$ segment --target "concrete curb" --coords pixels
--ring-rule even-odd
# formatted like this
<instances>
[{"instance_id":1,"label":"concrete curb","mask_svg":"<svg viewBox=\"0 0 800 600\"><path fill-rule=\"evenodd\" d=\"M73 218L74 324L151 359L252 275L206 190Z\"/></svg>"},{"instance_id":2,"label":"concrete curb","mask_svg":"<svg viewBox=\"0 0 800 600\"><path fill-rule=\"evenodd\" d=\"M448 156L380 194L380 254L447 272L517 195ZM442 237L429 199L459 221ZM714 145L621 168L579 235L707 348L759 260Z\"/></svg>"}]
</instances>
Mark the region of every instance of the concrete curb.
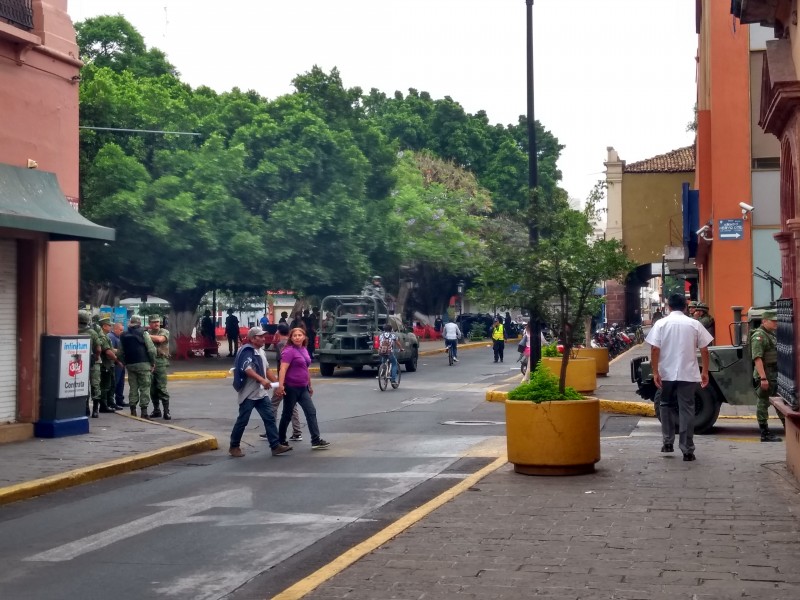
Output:
<instances>
[{"instance_id":1,"label":"concrete curb","mask_svg":"<svg viewBox=\"0 0 800 600\"><path fill-rule=\"evenodd\" d=\"M167 427L198 436L197 440L192 440L131 456L113 460L22 483L0 488L0 506L16 501L29 499L38 496L144 468L218 448L217 438L209 434L190 430L167 424L153 423L153 425ZM137 418L126 415L119 415L124 417Z\"/></svg>"},{"instance_id":2,"label":"concrete curb","mask_svg":"<svg viewBox=\"0 0 800 600\"><path fill-rule=\"evenodd\" d=\"M167 375L168 380L174 381L179 380L218 379L223 379L230 376L230 369L224 370L194 371L183 371L172 373ZM481 348L490 346L487 341L482 341L478 342L471 342L459 345L459 350L464 349ZM419 352L419 356L427 356L446 353L446 348L442 348L430 350L423 350ZM318 366L309 367L309 372L313 374L319 374L320 371Z\"/></svg>"}]
</instances>

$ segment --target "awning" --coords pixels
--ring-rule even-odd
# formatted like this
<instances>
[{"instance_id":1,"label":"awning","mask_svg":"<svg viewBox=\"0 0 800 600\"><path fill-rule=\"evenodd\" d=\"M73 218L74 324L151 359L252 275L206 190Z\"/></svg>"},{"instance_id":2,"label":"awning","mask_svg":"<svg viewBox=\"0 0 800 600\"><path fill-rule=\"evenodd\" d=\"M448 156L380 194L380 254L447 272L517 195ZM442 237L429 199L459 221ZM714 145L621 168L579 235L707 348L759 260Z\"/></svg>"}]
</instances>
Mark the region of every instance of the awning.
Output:
<instances>
[{"instance_id":1,"label":"awning","mask_svg":"<svg viewBox=\"0 0 800 600\"><path fill-rule=\"evenodd\" d=\"M48 233L51 240L115 240L115 229L101 226L88 220L72 207L63 194L53 173L17 167L0 163L0 227Z\"/></svg>"}]
</instances>

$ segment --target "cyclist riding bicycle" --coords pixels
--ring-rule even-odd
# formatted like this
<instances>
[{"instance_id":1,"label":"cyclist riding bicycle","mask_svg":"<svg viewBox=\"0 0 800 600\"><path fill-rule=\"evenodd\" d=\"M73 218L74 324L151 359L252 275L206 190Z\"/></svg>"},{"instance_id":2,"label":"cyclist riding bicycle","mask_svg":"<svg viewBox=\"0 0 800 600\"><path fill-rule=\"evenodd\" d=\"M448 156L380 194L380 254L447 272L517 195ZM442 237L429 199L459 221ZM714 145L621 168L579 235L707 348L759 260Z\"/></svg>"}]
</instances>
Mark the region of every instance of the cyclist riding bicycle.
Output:
<instances>
[{"instance_id":1,"label":"cyclist riding bicycle","mask_svg":"<svg viewBox=\"0 0 800 600\"><path fill-rule=\"evenodd\" d=\"M395 351L396 346L400 351L404 350L400 343L397 335L393 333L392 326L387 323L384 327L382 332L379 337L379 353L383 360L390 359L391 369L391 373L390 377L392 383L396 383L398 374L399 367Z\"/></svg>"},{"instance_id":2,"label":"cyclist riding bicycle","mask_svg":"<svg viewBox=\"0 0 800 600\"><path fill-rule=\"evenodd\" d=\"M457 340L463 336L457 324L451 321L445 324L443 330L443 336L445 343L445 347L452 347L453 361L458 362L457 353Z\"/></svg>"}]
</instances>

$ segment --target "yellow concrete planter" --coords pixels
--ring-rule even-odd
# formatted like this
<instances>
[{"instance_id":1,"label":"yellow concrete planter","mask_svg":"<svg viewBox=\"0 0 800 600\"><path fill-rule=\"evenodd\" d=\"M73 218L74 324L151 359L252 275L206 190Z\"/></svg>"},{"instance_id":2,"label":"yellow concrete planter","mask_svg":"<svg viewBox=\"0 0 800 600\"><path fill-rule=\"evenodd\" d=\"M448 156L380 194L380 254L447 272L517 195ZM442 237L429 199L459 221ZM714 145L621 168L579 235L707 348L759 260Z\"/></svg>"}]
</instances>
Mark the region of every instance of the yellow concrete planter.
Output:
<instances>
[{"instance_id":1,"label":"yellow concrete planter","mask_svg":"<svg viewBox=\"0 0 800 600\"><path fill-rule=\"evenodd\" d=\"M596 386L596 368L594 358L571 358L568 363L565 385L583 393L589 393L595 390ZM543 365L558 378L560 377L562 358L560 357L552 358L544 357L541 359Z\"/></svg>"},{"instance_id":2,"label":"yellow concrete planter","mask_svg":"<svg viewBox=\"0 0 800 600\"><path fill-rule=\"evenodd\" d=\"M537 404L529 401L505 400L508 461L514 464L514 470L518 473L530 475L574 475L592 473L595 469L594 465L600 460L600 412L598 399L586 399L575 401L554 401Z\"/></svg>"},{"instance_id":3,"label":"yellow concrete planter","mask_svg":"<svg viewBox=\"0 0 800 600\"><path fill-rule=\"evenodd\" d=\"M577 351L577 357L582 358L594 358L596 363L596 374L606 376L609 371L609 353L607 348L579 348Z\"/></svg>"}]
</instances>

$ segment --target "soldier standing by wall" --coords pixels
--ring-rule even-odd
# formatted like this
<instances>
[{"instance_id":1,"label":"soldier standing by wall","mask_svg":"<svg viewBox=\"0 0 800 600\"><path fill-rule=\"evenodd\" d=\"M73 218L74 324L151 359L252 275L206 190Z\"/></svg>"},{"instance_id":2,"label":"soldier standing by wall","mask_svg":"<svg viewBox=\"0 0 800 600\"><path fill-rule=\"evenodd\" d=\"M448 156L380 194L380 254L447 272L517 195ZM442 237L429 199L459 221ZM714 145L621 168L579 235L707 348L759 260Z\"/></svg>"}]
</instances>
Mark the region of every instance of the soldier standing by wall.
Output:
<instances>
[{"instance_id":1,"label":"soldier standing by wall","mask_svg":"<svg viewBox=\"0 0 800 600\"><path fill-rule=\"evenodd\" d=\"M709 308L707 304L700 302L698 302L696 306L694 316L706 329L713 337L715 334L715 323L713 318L708 313Z\"/></svg>"},{"instance_id":2,"label":"soldier standing by wall","mask_svg":"<svg viewBox=\"0 0 800 600\"><path fill-rule=\"evenodd\" d=\"M153 411L150 415L151 419L163 416L164 420L171 420L169 405L170 398L167 388L167 369L169 365L169 331L161 326L161 316L154 315L149 318L149 335L156 349L155 367L151 379L151 396ZM163 415L161 408L163 404Z\"/></svg>"},{"instance_id":3,"label":"soldier standing by wall","mask_svg":"<svg viewBox=\"0 0 800 600\"><path fill-rule=\"evenodd\" d=\"M136 406L140 405L140 416L144 419L149 419L147 411L150 400L151 374L155 368L156 354L156 349L148 333L141 328L141 317L135 316L130 317L128 330L121 335L121 349L119 358L125 365L128 371L129 387L129 399L131 415L136 417Z\"/></svg>"},{"instance_id":4,"label":"soldier standing by wall","mask_svg":"<svg viewBox=\"0 0 800 600\"><path fill-rule=\"evenodd\" d=\"M776 394L777 380L777 342L776 338L777 324L776 310L765 310L762 315L762 322L760 327L754 330L750 337L750 347L754 365L753 377L757 402L756 415L761 433L761 442L781 442L780 438L770 431L768 427L768 417L769 397ZM785 427L784 416L779 412L778 415Z\"/></svg>"},{"instance_id":5,"label":"soldier standing by wall","mask_svg":"<svg viewBox=\"0 0 800 600\"><path fill-rule=\"evenodd\" d=\"M115 396L115 369L116 365L119 361L113 347L109 334L112 328L112 323L110 317L105 317L100 319L98 323L101 328L101 333L99 337L101 349L100 374L100 412L114 412L118 409L116 405Z\"/></svg>"},{"instance_id":6,"label":"soldier standing by wall","mask_svg":"<svg viewBox=\"0 0 800 600\"><path fill-rule=\"evenodd\" d=\"M79 323L78 334L90 336L90 392L92 403L92 409L90 414L89 403L87 398L86 411L86 415L95 418L99 417L98 410L100 403L101 390L100 353L100 342L99 335L92 326L92 317L90 312L81 310L78 314L78 319Z\"/></svg>"}]
</instances>

